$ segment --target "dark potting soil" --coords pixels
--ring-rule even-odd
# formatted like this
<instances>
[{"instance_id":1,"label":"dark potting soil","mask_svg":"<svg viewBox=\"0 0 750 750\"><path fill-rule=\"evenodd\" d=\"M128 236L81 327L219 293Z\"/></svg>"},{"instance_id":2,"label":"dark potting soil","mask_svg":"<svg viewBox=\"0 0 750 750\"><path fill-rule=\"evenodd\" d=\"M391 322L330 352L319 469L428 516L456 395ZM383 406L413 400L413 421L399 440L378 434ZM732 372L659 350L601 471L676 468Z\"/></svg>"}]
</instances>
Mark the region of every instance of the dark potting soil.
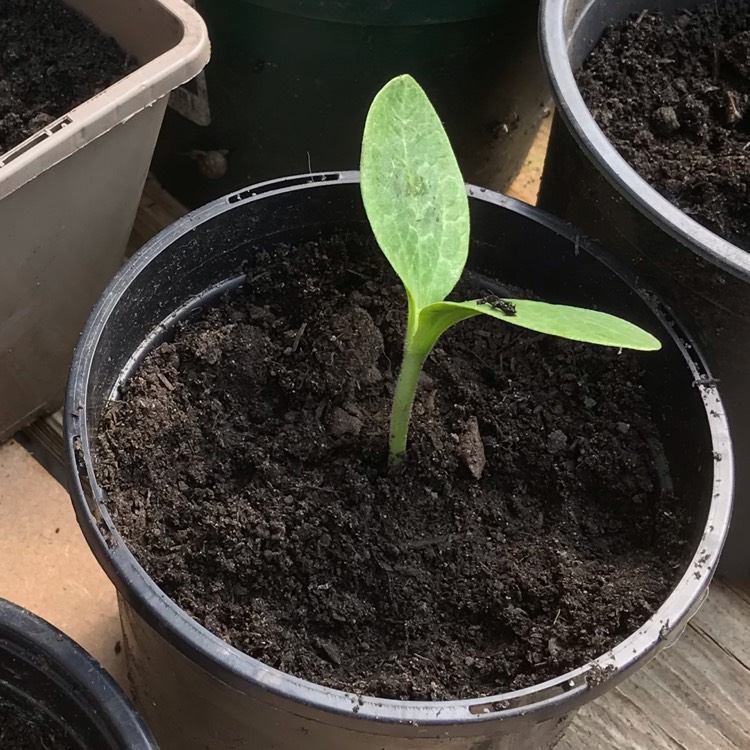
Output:
<instances>
[{"instance_id":1,"label":"dark potting soil","mask_svg":"<svg viewBox=\"0 0 750 750\"><path fill-rule=\"evenodd\" d=\"M654 468L660 445L642 386L638 356L529 334L480 315L448 332L429 356L416 402L405 469L388 473L385 458L390 400L404 336L404 291L373 246L351 237L297 250L281 248L259 255L244 291L181 327L176 337L149 354L101 424L96 466L118 528L146 570L171 598L214 633L267 664L328 686L383 697L426 700L473 697L525 686L578 667L637 629L669 593L681 568L688 522L680 503L662 489Z\"/></svg>"},{"instance_id":2,"label":"dark potting soil","mask_svg":"<svg viewBox=\"0 0 750 750\"><path fill-rule=\"evenodd\" d=\"M38 712L26 705L21 705L0 695L0 750L81 750L81 746L56 722L49 715Z\"/></svg>"},{"instance_id":3,"label":"dark potting soil","mask_svg":"<svg viewBox=\"0 0 750 750\"><path fill-rule=\"evenodd\" d=\"M136 66L111 38L106 37L89 21L58 0L12 0L0 3L0 155L122 77Z\"/></svg>"},{"instance_id":4,"label":"dark potting soil","mask_svg":"<svg viewBox=\"0 0 750 750\"><path fill-rule=\"evenodd\" d=\"M683 9L675 14L643 13L608 29L578 75L578 84L594 118L625 159L652 185L694 219L743 248L750 251L750 2L746 0L717 0L689 11Z\"/></svg>"}]
</instances>

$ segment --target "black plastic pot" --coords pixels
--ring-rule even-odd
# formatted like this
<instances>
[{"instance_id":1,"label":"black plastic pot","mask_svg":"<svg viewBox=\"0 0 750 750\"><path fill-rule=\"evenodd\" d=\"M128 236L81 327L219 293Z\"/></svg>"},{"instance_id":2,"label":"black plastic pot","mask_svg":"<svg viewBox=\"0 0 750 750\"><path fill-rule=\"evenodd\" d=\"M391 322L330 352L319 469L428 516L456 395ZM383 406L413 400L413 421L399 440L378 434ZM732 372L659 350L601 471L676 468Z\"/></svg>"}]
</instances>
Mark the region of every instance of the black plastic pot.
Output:
<instances>
[{"instance_id":1,"label":"black plastic pot","mask_svg":"<svg viewBox=\"0 0 750 750\"><path fill-rule=\"evenodd\" d=\"M695 334L710 366L720 383L737 455L750 455L750 398L746 395L750 376L750 255L696 222L652 188L623 159L597 125L581 97L574 75L608 26L646 8L668 12L701 4L695 0L603 0L543 0L541 15L542 46L557 105L538 204L600 240L631 272L656 291ZM750 578L750 545L746 544L750 523L750 464L740 461L737 468L737 489L734 516L719 570L731 576Z\"/></svg>"},{"instance_id":2,"label":"black plastic pot","mask_svg":"<svg viewBox=\"0 0 750 750\"><path fill-rule=\"evenodd\" d=\"M472 222L471 266L554 301L598 306L625 316L659 333L664 350L644 358L673 488L695 514L695 536L679 582L667 600L643 627L598 660L544 684L502 695L437 703L384 700L327 689L274 670L230 647L196 623L163 594L140 567L111 521L94 467L98 423L104 407L145 351L166 335L172 324L221 291L244 280L239 270L258 248L297 243L353 229L367 231L356 172L311 175L266 183L223 198L183 218L149 243L116 277L93 312L80 341L71 371L65 420L72 500L87 540L120 593L128 663L138 703L165 749L273 748L277 750L398 750L443 747L459 750L542 750L553 745L573 712L638 669L680 633L705 596L729 519L732 490L732 454L721 400L715 388L695 383L710 375L687 335L666 309L622 277L602 252L581 238L569 226L530 207L495 193L469 187Z\"/></svg>"},{"instance_id":3,"label":"black plastic pot","mask_svg":"<svg viewBox=\"0 0 750 750\"><path fill-rule=\"evenodd\" d=\"M88 750L158 750L152 736L116 683L92 657L52 625L14 604L0 598L0 702L11 705L18 713L45 716L58 732L70 737L68 746Z\"/></svg>"},{"instance_id":4,"label":"black plastic pot","mask_svg":"<svg viewBox=\"0 0 750 750\"><path fill-rule=\"evenodd\" d=\"M203 105L196 106L180 91L181 111L209 125L198 125L172 108L167 112L152 167L166 189L192 208L254 182L312 171L350 169L358 167L362 123L374 94L391 77L408 71L418 79L443 117L466 179L484 186L504 190L522 165L549 100L537 44L538 0L281 0L196 0L196 6L207 23L212 43L212 60L205 72L205 89L192 83L192 93ZM226 174L223 169L221 151L226 151ZM197 152L213 152L207 159Z\"/></svg>"}]
</instances>

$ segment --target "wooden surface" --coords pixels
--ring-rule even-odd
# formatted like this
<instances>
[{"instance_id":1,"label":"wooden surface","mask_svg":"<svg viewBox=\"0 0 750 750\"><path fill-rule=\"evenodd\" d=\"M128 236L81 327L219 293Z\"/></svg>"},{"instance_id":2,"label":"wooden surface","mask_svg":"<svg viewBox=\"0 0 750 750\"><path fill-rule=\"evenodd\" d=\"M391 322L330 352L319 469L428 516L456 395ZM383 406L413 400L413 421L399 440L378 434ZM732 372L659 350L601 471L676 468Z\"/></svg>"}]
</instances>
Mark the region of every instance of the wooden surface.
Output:
<instances>
[{"instance_id":1,"label":"wooden surface","mask_svg":"<svg viewBox=\"0 0 750 750\"><path fill-rule=\"evenodd\" d=\"M580 711L559 746L559 750L750 750L750 586L714 581L707 601L689 625L683 637L630 679ZM72 635L118 676L122 677L122 661L114 651L120 635L112 586L97 567L78 529L66 495L41 464L60 479L62 437L59 414L40 421L22 435L26 445L31 446L42 463L35 463L20 446L12 442L0 449L0 594L28 606ZM135 249L185 210L153 181L148 181L129 249ZM547 119L521 173L507 193L532 205L536 200L551 118Z\"/></svg>"},{"instance_id":2,"label":"wooden surface","mask_svg":"<svg viewBox=\"0 0 750 750\"><path fill-rule=\"evenodd\" d=\"M133 228L128 244L126 253L128 257L134 253L149 240L170 224L188 212L186 208L169 193L165 191L153 177L149 176L146 182Z\"/></svg>"},{"instance_id":3,"label":"wooden surface","mask_svg":"<svg viewBox=\"0 0 750 750\"><path fill-rule=\"evenodd\" d=\"M539 131L519 174L506 192L507 195L532 205L536 204L546 151L549 138L552 119L552 113L542 121Z\"/></svg>"},{"instance_id":4,"label":"wooden surface","mask_svg":"<svg viewBox=\"0 0 750 750\"><path fill-rule=\"evenodd\" d=\"M689 624L683 636L677 643L624 683L579 712L557 750L602 750L609 748L620 750L747 750L750 746L750 587L733 589L721 581L713 581L707 602Z\"/></svg>"},{"instance_id":5,"label":"wooden surface","mask_svg":"<svg viewBox=\"0 0 750 750\"><path fill-rule=\"evenodd\" d=\"M121 635L115 590L89 549L78 526L67 491L17 442L11 441L0 447L0 596L23 606L52 623L87 649L121 684L125 684L125 662L120 646Z\"/></svg>"}]
</instances>

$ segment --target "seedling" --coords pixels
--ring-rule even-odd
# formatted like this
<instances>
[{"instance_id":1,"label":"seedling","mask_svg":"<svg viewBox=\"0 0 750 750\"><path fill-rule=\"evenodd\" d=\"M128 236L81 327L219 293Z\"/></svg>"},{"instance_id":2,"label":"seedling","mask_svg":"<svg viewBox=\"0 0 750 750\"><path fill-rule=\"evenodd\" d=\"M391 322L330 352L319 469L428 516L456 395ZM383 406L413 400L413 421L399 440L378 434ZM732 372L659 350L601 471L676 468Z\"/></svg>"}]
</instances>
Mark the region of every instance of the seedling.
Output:
<instances>
[{"instance_id":1,"label":"seedling","mask_svg":"<svg viewBox=\"0 0 750 750\"><path fill-rule=\"evenodd\" d=\"M626 320L598 311L522 299L481 298L463 302L445 301L462 274L468 256L470 225L467 191L452 149L439 117L422 89L412 77L403 75L388 82L371 103L364 130L361 158L361 191L366 213L380 248L405 287L408 311L403 358L393 400L390 425L389 459L397 465L403 458L414 397L423 363L441 335L454 324L480 314L489 315L505 323L564 338L612 347L656 351L662 346L655 337Z\"/></svg>"}]
</instances>

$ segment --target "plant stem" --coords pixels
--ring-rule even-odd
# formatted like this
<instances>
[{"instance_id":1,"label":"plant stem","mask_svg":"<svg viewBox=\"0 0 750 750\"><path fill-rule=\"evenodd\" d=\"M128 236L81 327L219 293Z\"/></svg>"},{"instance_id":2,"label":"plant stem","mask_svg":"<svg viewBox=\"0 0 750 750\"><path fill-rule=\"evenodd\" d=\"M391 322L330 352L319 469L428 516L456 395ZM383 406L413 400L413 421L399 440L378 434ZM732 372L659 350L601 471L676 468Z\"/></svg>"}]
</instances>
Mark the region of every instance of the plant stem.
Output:
<instances>
[{"instance_id":1,"label":"plant stem","mask_svg":"<svg viewBox=\"0 0 750 750\"><path fill-rule=\"evenodd\" d=\"M400 465L406 449L407 437L412 409L420 374L426 355L415 351L407 345L399 374L393 399L390 426L389 462L393 465Z\"/></svg>"}]
</instances>

